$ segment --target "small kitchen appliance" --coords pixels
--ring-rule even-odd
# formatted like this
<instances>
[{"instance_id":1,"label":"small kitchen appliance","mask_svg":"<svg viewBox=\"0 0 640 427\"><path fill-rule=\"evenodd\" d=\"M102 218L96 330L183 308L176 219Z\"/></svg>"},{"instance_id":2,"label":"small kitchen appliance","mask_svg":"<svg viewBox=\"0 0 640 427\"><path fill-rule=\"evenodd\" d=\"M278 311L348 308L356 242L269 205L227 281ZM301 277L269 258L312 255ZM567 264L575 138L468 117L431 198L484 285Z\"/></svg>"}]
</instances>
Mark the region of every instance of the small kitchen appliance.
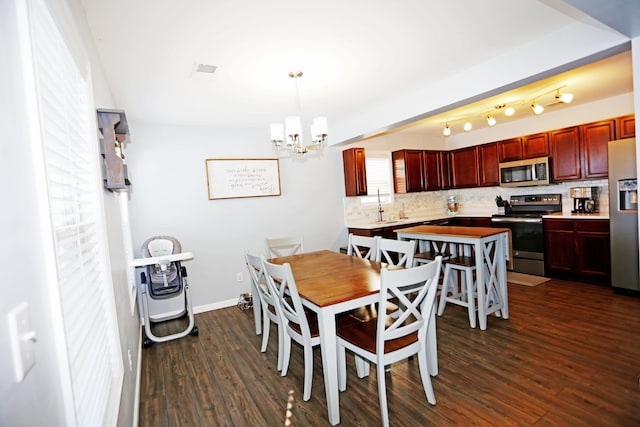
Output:
<instances>
[{"instance_id":1,"label":"small kitchen appliance","mask_svg":"<svg viewBox=\"0 0 640 427\"><path fill-rule=\"evenodd\" d=\"M573 200L573 206L572 213L593 213L598 212L598 187L572 187L569 192L570 196Z\"/></svg>"}]
</instances>

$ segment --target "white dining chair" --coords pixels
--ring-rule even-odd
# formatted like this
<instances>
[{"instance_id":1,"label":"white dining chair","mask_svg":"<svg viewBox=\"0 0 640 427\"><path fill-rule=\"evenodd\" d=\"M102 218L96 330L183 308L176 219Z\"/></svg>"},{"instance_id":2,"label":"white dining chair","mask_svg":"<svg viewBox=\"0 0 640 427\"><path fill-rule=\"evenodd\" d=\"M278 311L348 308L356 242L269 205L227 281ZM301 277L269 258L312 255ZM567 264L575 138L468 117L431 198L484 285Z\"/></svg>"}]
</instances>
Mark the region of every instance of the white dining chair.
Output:
<instances>
[{"instance_id":1,"label":"white dining chair","mask_svg":"<svg viewBox=\"0 0 640 427\"><path fill-rule=\"evenodd\" d=\"M295 236L291 236L272 238L266 238L265 241L266 257L271 258L288 256L298 254L304 252L302 236L300 234Z\"/></svg>"},{"instance_id":2,"label":"white dining chair","mask_svg":"<svg viewBox=\"0 0 640 427\"><path fill-rule=\"evenodd\" d=\"M246 253L245 258L250 277L258 294L261 303L262 321L262 337L261 352L266 352L269 336L270 326L272 322L277 326L278 336L278 349L277 368L280 372L282 368L283 354L284 336L285 330L281 323L280 306L277 299L278 295L274 293L265 278L263 268L262 257Z\"/></svg>"},{"instance_id":3,"label":"white dining chair","mask_svg":"<svg viewBox=\"0 0 640 427\"><path fill-rule=\"evenodd\" d=\"M350 233L348 238L347 255L357 256L357 257L370 260L375 261L378 255L378 241L380 240L380 236L363 236Z\"/></svg>"},{"instance_id":4,"label":"white dining chair","mask_svg":"<svg viewBox=\"0 0 640 427\"><path fill-rule=\"evenodd\" d=\"M413 266L413 259L415 252L416 244L416 240L399 240L383 238L378 239L378 252L376 261L386 263L395 266L400 266L408 268Z\"/></svg>"},{"instance_id":5,"label":"white dining chair","mask_svg":"<svg viewBox=\"0 0 640 427\"><path fill-rule=\"evenodd\" d=\"M404 308L397 319L386 315L380 315L366 322L343 322L341 318L337 320L339 390L346 391L346 349L356 355L356 367L364 365L364 371L368 371L370 363L375 363L376 367L381 417L383 426L389 426L386 390L385 366L408 358L417 354L422 383L429 403L435 405L436 401L427 364L427 331L431 322L442 258L438 257L433 262L412 268L395 270L381 269L380 278L380 298L378 304L385 304L389 298L397 298Z\"/></svg>"},{"instance_id":6,"label":"white dining chair","mask_svg":"<svg viewBox=\"0 0 640 427\"><path fill-rule=\"evenodd\" d=\"M281 376L287 375L290 358L292 339L303 346L304 358L304 383L303 400L308 401L311 396L313 369L313 347L320 344L317 318L316 313L304 311L291 269L288 263L282 265L276 264L263 260L264 273L268 284L276 296L280 307L281 322L286 332L283 341L283 356Z\"/></svg>"}]
</instances>

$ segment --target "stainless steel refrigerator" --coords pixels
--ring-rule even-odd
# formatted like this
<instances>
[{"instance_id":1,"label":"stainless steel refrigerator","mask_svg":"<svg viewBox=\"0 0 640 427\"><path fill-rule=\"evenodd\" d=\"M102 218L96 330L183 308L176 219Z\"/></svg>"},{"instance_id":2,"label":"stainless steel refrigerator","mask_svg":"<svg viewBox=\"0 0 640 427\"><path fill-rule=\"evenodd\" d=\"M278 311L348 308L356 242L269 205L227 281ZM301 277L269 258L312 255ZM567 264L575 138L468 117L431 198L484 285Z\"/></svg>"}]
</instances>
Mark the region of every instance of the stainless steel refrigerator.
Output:
<instances>
[{"instance_id":1,"label":"stainless steel refrigerator","mask_svg":"<svg viewBox=\"0 0 640 427\"><path fill-rule=\"evenodd\" d=\"M636 163L636 144L635 137L608 142L609 203L611 258L611 284L614 289L640 291L639 269L638 230L638 193Z\"/></svg>"}]
</instances>

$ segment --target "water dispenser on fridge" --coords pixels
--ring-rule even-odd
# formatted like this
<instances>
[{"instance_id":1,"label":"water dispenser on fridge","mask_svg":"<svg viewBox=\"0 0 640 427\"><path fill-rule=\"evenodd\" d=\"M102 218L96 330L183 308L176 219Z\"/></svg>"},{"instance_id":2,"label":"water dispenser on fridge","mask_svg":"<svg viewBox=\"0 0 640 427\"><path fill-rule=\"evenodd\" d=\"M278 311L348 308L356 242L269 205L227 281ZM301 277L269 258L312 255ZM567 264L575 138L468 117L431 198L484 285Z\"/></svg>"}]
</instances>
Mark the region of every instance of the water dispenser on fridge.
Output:
<instances>
[{"instance_id":1,"label":"water dispenser on fridge","mask_svg":"<svg viewBox=\"0 0 640 427\"><path fill-rule=\"evenodd\" d=\"M618 181L619 203L619 211L638 210L638 198L637 179L623 179Z\"/></svg>"}]
</instances>

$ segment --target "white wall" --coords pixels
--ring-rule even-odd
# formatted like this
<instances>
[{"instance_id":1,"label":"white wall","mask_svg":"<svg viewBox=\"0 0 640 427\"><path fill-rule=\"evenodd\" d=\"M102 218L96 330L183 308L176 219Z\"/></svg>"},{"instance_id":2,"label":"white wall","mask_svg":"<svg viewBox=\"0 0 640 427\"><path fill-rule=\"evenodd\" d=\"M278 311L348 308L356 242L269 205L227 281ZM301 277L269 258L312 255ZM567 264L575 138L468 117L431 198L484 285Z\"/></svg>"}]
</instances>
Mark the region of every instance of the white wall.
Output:
<instances>
[{"instance_id":1,"label":"white wall","mask_svg":"<svg viewBox=\"0 0 640 427\"><path fill-rule=\"evenodd\" d=\"M130 209L135 254L140 254L140 245L152 235L172 235L182 243L183 251L194 252L194 260L186 262L194 304L200 311L236 302L240 293L250 290L243 255L246 250L263 254L265 238L302 233L306 251L325 249L336 250L346 243L346 232L343 226L342 199L344 192L341 152L340 148L326 148L318 158L315 154L307 154L303 159L281 158L280 165L281 196L215 200L208 200L205 158L274 158L275 153L270 144L267 123L264 129L228 129L197 127L174 127L130 122L131 142L127 147L126 158L132 183ZM244 281L239 284L236 280L236 272L243 272Z\"/></svg>"},{"instance_id":2,"label":"white wall","mask_svg":"<svg viewBox=\"0 0 640 427\"><path fill-rule=\"evenodd\" d=\"M40 218L38 201L35 188L42 171L34 164L29 130L27 97L24 91L27 74L21 62L21 51L28 51L28 47L19 44L17 12L26 3L22 0L2 0L0 4L0 50L4 54L0 65L0 111L0 129L5 140L0 166L0 175L4 184L3 209L0 209L0 228L2 236L2 253L0 263L4 276L0 301L0 405L0 426L34 426L38 425L61 426L65 423L62 383L58 370L56 347L54 323L56 319L46 284L44 239L39 225ZM123 360L125 368L118 425L132 425L137 415L135 404L140 331L137 313L131 313L126 280L126 262L124 258L124 241L121 229L118 201L112 192L104 191L104 198L114 290ZM88 29L82 8L78 0L46 0L71 50L78 55L87 55L90 59L96 106L103 108L115 107ZM24 300L30 305L32 325L37 335L35 365L21 384L14 381L7 325L6 313ZM134 368L130 372L127 353L130 348Z\"/></svg>"}]
</instances>

